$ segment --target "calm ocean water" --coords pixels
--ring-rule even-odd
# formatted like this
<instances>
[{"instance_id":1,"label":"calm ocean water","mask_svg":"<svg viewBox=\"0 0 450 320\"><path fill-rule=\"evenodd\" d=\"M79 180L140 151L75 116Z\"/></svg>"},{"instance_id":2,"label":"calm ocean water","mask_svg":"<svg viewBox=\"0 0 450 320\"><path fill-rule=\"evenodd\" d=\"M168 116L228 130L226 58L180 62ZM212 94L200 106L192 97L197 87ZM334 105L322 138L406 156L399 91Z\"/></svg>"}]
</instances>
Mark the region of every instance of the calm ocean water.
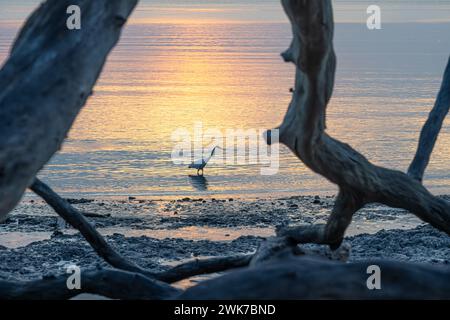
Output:
<instances>
[{"instance_id":1,"label":"calm ocean water","mask_svg":"<svg viewBox=\"0 0 450 320\"><path fill-rule=\"evenodd\" d=\"M202 121L204 128L230 129L271 128L280 123L290 99L289 88L293 86L294 68L280 59L279 55L290 43L290 26L284 23L233 23L195 24L183 23L179 24L134 24L127 27L118 46L113 51L91 98L74 125L62 151L58 153L39 175L63 195L100 197L134 195L159 198L167 196L225 196L260 197L299 194L334 194L336 187L310 171L285 148L281 147L279 174L262 177L259 165L227 165L213 164L205 169L205 180L190 177L192 170L172 163L171 154L174 143L170 138L174 130L184 128L193 131L195 121ZM424 23L384 24L382 30L370 31L362 24L337 24L335 45L338 57L338 70L334 95L328 110L328 130L332 135L349 143L376 164L405 171L411 160L417 143L420 128L433 104L450 50L450 24ZM435 193L450 193L450 118L446 119L424 182ZM18 27L5 25L0 27L0 61L4 61Z\"/></svg>"}]
</instances>

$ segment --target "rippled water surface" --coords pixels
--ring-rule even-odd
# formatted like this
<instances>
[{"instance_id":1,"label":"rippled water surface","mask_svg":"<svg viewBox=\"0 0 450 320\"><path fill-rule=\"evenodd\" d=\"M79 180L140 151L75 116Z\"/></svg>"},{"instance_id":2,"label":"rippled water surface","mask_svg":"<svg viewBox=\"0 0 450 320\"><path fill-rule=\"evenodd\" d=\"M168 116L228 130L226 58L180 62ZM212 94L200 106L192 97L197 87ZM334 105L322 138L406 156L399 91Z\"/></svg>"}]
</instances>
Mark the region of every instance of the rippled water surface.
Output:
<instances>
[{"instance_id":1,"label":"rippled water surface","mask_svg":"<svg viewBox=\"0 0 450 320\"><path fill-rule=\"evenodd\" d=\"M205 130L214 128L224 133L226 129L272 128L280 124L290 99L289 88L293 86L294 67L280 60L279 55L290 43L290 26L285 23L134 23L127 27L118 46L113 51L92 96L78 118L62 151L57 154L39 175L61 193L74 196L107 196L134 195L154 197L196 195L203 194L247 196L276 196L286 194L335 193L334 186L311 172L285 148L281 148L279 173L271 176L260 176L261 165L213 164L205 169L205 179L189 176L196 172L172 162L171 153L175 143L170 137L175 130L184 128L193 132L195 122L201 121ZM421 126L433 104L450 49L450 23L384 24L382 30L370 31L362 24L339 23L336 27L335 45L338 57L338 69L334 95L328 110L328 129L331 134L349 143L375 163L404 171L412 158ZM436 193L450 193L450 119L446 119L424 182ZM17 29L16 25L0 25L0 61L4 60Z\"/></svg>"}]
</instances>

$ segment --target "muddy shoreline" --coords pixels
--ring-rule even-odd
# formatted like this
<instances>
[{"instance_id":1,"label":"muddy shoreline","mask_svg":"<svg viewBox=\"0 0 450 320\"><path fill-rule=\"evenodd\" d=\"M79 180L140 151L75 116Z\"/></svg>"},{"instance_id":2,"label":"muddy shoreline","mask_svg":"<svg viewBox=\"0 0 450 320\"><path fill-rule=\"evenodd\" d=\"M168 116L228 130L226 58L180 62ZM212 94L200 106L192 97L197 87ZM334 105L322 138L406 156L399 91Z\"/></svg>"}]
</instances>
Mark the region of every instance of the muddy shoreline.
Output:
<instances>
[{"instance_id":1,"label":"muddy shoreline","mask_svg":"<svg viewBox=\"0 0 450 320\"><path fill-rule=\"evenodd\" d=\"M86 214L94 225L121 254L144 267L156 271L162 271L180 262L195 258L253 252L264 238L272 235L276 226L280 224L308 224L322 222L326 219L333 205L334 197L301 196L279 199L257 200L229 199L194 199L188 198L167 201L143 200L131 197L123 200L71 199L72 204ZM38 200L24 200L0 226L0 279L23 280L64 273L66 265L75 264L86 270L106 265L77 233L56 216L46 204ZM450 237L423 223L408 212L372 204L356 214L345 241L351 246L349 261L378 258L446 265L450 265ZM442 196L445 200L450 201L450 196Z\"/></svg>"}]
</instances>

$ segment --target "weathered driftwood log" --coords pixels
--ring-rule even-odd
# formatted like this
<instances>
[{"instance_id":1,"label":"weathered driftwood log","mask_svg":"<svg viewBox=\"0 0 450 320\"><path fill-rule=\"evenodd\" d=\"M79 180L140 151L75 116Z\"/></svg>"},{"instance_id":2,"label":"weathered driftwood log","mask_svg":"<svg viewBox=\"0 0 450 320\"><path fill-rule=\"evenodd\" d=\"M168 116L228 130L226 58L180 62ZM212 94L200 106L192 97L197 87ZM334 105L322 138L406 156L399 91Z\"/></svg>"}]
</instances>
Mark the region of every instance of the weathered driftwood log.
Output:
<instances>
[{"instance_id":1,"label":"weathered driftwood log","mask_svg":"<svg viewBox=\"0 0 450 320\"><path fill-rule=\"evenodd\" d=\"M428 118L423 127L420 136L417 150L414 158L408 170L408 175L421 182L426 168L428 164L444 120L450 109L450 57L449 59L444 74L441 87L433 108L430 113Z\"/></svg>"},{"instance_id":2,"label":"weathered driftwood log","mask_svg":"<svg viewBox=\"0 0 450 320\"><path fill-rule=\"evenodd\" d=\"M116 270L105 269L96 271L82 272L80 278L80 289L69 289L67 285L67 280L69 275L63 275L45 278L38 280L22 282L14 281L0 281L0 299L6 299L48 300L57 299L68 299L73 297L82 293L88 293L100 295L115 299L147 299L158 300L167 299L177 295L182 291L165 283L148 278L140 274Z\"/></svg>"},{"instance_id":3,"label":"weathered driftwood log","mask_svg":"<svg viewBox=\"0 0 450 320\"><path fill-rule=\"evenodd\" d=\"M33 181L37 173L60 147L78 113L90 95L108 54L118 41L122 27L136 4L138 0L47 0L32 14L23 27L14 44L9 58L0 72L0 221L18 203L25 190ZM78 5L81 10L81 30L69 30L66 25L67 15L66 10L71 5Z\"/></svg>"},{"instance_id":4,"label":"weathered driftwood log","mask_svg":"<svg viewBox=\"0 0 450 320\"><path fill-rule=\"evenodd\" d=\"M282 54L286 61L293 62L296 66L295 90L285 118L279 128L279 140L286 145L311 169L339 186L339 191L334 208L326 225L307 228L280 230L279 236L289 235L299 242L311 242L327 244L334 248L338 247L351 220L354 213L366 204L373 202L383 203L389 206L403 208L410 211L433 226L450 234L450 203L435 197L424 188L420 182L399 171L387 169L371 164L365 157L347 145L329 136L325 131L326 108L333 91L336 63L336 59L333 47L333 32L334 26L331 0L308 1L282 0L283 6L292 24L293 40L288 50Z\"/></svg>"},{"instance_id":5,"label":"weathered driftwood log","mask_svg":"<svg viewBox=\"0 0 450 320\"><path fill-rule=\"evenodd\" d=\"M244 268L227 274L221 277L204 281L180 295L178 299L191 299L198 300L217 299L221 300L236 299L357 299L450 299L450 270L446 268L435 267L428 265L423 265L384 261L369 261L347 264L319 259L313 259L306 257L295 257L291 256L271 263L261 264L253 268ZM378 265L381 270L381 290L369 290L367 283L369 276L366 269L371 265Z\"/></svg>"}]
</instances>

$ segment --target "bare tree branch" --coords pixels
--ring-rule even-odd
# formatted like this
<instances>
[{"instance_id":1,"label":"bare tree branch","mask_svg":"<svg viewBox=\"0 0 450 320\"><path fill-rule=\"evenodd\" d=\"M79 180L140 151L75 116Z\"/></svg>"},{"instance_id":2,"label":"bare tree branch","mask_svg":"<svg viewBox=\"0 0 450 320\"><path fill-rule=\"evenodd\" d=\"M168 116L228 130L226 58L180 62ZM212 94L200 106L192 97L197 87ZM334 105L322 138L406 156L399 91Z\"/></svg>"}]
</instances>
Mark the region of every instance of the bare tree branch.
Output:
<instances>
[{"instance_id":1,"label":"bare tree branch","mask_svg":"<svg viewBox=\"0 0 450 320\"><path fill-rule=\"evenodd\" d=\"M422 183L424 173L428 164L444 120L450 109L450 57L449 59L444 74L440 90L437 97L435 104L429 115L429 116L422 129L420 136L417 150L414 158L408 170L408 175Z\"/></svg>"},{"instance_id":2,"label":"bare tree branch","mask_svg":"<svg viewBox=\"0 0 450 320\"><path fill-rule=\"evenodd\" d=\"M435 227L450 234L450 204L432 195L416 180L401 172L373 165L362 155L348 145L329 136L325 131L326 108L332 94L336 67L336 59L333 47L333 32L334 26L331 0L306 1L282 0L283 6L292 24L293 40L288 50L282 54L284 59L296 65L295 89L288 110L280 127L280 141L286 145L311 169L339 186L340 191L333 211L326 225L322 228L316 227L307 231L309 236L301 240L298 232L296 236L301 243L306 240L318 243L326 243L335 248L339 246L354 213L367 203L376 202L408 210Z\"/></svg>"},{"instance_id":3,"label":"bare tree branch","mask_svg":"<svg viewBox=\"0 0 450 320\"><path fill-rule=\"evenodd\" d=\"M62 275L54 277L44 278L39 280L23 282L11 281L0 281L0 296L2 299L39 300L68 299L82 293L88 293L100 295L115 299L144 299L159 300L171 298L176 296L182 291L165 283L150 279L140 274L108 269L94 271L82 272L80 277L81 283L80 289L68 289L67 282L69 275Z\"/></svg>"}]
</instances>

